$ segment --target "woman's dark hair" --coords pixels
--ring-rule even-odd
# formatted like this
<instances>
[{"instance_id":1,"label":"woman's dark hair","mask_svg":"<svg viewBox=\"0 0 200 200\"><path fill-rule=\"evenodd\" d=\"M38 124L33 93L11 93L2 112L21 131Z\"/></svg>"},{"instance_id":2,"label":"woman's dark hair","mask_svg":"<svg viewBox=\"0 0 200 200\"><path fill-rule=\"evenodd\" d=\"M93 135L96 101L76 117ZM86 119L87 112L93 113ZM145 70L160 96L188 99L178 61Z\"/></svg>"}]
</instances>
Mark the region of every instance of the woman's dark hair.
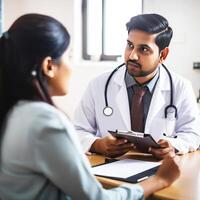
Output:
<instances>
[{"instance_id":1,"label":"woman's dark hair","mask_svg":"<svg viewBox=\"0 0 200 200\"><path fill-rule=\"evenodd\" d=\"M4 33L0 39L0 101L1 99L0 108L0 128L1 128L4 120L9 109L19 100L31 100L35 99L46 102L53 105L48 92L47 81L41 69L41 64L45 57L50 56L53 60L53 62L59 62L60 58L67 48L69 44L70 38L69 34L65 27L57 20L51 17L39 14L26 14L17 19L11 26L8 31Z\"/></svg>"},{"instance_id":2,"label":"woman's dark hair","mask_svg":"<svg viewBox=\"0 0 200 200\"><path fill-rule=\"evenodd\" d=\"M128 33L132 30L140 30L149 33L154 34L158 34L156 37L155 42L159 48L159 51L163 50L164 48L169 46L173 33L172 29L169 26L168 22L163 16L156 14L142 14L132 17L130 20L126 25L128 32Z\"/></svg>"}]
</instances>

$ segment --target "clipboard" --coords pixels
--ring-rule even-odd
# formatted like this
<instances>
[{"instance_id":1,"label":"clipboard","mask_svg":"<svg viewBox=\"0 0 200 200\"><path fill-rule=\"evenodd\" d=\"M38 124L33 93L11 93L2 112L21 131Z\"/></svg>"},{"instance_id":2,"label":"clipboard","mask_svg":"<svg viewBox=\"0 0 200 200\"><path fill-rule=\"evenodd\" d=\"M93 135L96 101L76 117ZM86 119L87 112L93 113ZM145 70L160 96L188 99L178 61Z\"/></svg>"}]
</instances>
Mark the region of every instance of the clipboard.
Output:
<instances>
[{"instance_id":1,"label":"clipboard","mask_svg":"<svg viewBox=\"0 0 200 200\"><path fill-rule=\"evenodd\" d=\"M156 173L161 163L159 162L152 162L135 160L129 159L124 159L126 160L121 160L115 161L111 163L106 163L92 167L92 173L97 176L102 177L123 181L131 183L137 183L148 178ZM144 167L141 166L144 165Z\"/></svg>"},{"instance_id":2,"label":"clipboard","mask_svg":"<svg viewBox=\"0 0 200 200\"><path fill-rule=\"evenodd\" d=\"M109 133L113 136L117 138L123 138L128 140L129 142L134 143L134 144L138 150L144 153L148 153L148 151L149 147L157 148L161 148L159 144L156 142L150 134L140 133L142 132L126 131L120 130L112 131L108 130Z\"/></svg>"}]
</instances>

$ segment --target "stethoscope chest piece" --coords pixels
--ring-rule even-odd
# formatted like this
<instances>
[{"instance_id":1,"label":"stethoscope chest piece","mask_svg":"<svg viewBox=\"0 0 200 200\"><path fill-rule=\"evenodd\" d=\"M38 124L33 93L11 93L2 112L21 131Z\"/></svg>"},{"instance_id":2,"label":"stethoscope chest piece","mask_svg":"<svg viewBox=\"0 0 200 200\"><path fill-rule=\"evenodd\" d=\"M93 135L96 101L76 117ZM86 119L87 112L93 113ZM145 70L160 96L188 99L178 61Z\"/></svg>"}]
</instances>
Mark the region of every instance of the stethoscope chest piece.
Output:
<instances>
[{"instance_id":1,"label":"stethoscope chest piece","mask_svg":"<svg viewBox=\"0 0 200 200\"><path fill-rule=\"evenodd\" d=\"M104 106L103 113L105 116L111 116L113 113L113 109L111 107L107 106L105 108Z\"/></svg>"}]
</instances>

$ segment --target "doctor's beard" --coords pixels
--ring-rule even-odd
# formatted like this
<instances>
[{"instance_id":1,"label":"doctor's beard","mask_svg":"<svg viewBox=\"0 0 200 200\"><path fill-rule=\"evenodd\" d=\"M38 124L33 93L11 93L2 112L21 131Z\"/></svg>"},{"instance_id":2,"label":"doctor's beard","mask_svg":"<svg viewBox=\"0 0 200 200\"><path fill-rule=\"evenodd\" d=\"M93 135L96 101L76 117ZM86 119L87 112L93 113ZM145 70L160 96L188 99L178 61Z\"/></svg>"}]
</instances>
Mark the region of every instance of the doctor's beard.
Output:
<instances>
[{"instance_id":1,"label":"doctor's beard","mask_svg":"<svg viewBox=\"0 0 200 200\"><path fill-rule=\"evenodd\" d=\"M146 71L142 70L142 65L141 65L138 63L132 60L128 60L126 63L126 68L129 74L133 77L145 77L149 75L155 71L157 67L154 68L150 70Z\"/></svg>"}]
</instances>

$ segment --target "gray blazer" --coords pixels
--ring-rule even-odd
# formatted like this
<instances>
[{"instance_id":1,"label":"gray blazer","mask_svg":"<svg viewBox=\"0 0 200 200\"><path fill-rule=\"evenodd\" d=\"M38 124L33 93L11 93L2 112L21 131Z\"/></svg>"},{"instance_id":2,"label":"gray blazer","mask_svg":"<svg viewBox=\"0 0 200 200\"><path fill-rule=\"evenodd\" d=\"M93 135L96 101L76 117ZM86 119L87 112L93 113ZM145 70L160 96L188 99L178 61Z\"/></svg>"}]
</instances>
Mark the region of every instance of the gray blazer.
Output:
<instances>
[{"instance_id":1,"label":"gray blazer","mask_svg":"<svg viewBox=\"0 0 200 200\"><path fill-rule=\"evenodd\" d=\"M143 189L138 185L134 185L130 186L126 185L110 190L103 189L101 185L91 173L88 161L82 151L73 126L62 112L51 106L45 103L41 102L21 101L15 105L13 109L9 112L2 137L0 155L0 199L5 200L30 200L34 199L41 200L60 200L67 199L84 200L88 199L95 200L141 199L143 199Z\"/></svg>"}]
</instances>

